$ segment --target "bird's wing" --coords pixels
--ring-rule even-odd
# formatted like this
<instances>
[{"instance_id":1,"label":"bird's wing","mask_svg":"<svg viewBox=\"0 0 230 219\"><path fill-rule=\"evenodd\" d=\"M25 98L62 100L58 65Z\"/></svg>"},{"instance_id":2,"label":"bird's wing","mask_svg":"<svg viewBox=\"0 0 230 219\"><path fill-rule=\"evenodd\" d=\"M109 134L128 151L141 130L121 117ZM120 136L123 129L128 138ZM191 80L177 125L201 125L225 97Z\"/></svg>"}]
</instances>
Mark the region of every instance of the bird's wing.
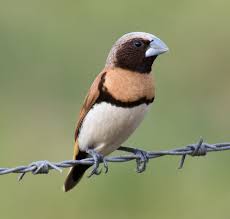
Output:
<instances>
[{"instance_id":1,"label":"bird's wing","mask_svg":"<svg viewBox=\"0 0 230 219\"><path fill-rule=\"evenodd\" d=\"M85 117L89 111L96 101L100 94L100 86L102 86L104 82L105 79L104 79L106 72L104 71L100 73L95 79L89 90L89 91L85 99L82 107L80 111L79 118L75 132L75 141L77 141L77 139L79 132L80 129L83 121Z\"/></svg>"},{"instance_id":2,"label":"bird's wing","mask_svg":"<svg viewBox=\"0 0 230 219\"><path fill-rule=\"evenodd\" d=\"M74 154L73 159L78 159L78 155L80 159L84 159L85 157L81 155L80 151L79 150L79 145L78 140L77 140L80 128L85 117L98 98L100 94L100 88L103 84L105 79L104 79L106 72L104 71L97 76L89 90L89 91L84 101L82 108L81 107L79 118L76 129L75 134ZM67 191L73 188L80 180L84 173L88 168L90 166L81 165L77 165L73 167L71 167L71 168L66 179L64 186L64 191Z\"/></svg>"}]
</instances>

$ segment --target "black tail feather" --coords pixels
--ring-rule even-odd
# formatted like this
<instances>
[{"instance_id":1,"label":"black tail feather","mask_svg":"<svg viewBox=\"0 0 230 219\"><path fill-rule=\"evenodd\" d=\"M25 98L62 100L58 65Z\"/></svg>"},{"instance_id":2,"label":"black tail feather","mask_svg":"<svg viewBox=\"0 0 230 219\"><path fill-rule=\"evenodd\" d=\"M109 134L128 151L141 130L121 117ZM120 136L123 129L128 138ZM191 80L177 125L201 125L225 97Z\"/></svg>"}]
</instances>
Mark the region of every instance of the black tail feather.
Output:
<instances>
[{"instance_id":1,"label":"black tail feather","mask_svg":"<svg viewBox=\"0 0 230 219\"><path fill-rule=\"evenodd\" d=\"M66 192L70 190L75 186L78 184L85 172L90 166L91 165L83 165L77 164L77 165L71 168L69 173L65 181L64 186L64 191ZM76 160L84 159L88 157L87 156L88 154L84 152L79 152L77 158L76 156Z\"/></svg>"}]
</instances>

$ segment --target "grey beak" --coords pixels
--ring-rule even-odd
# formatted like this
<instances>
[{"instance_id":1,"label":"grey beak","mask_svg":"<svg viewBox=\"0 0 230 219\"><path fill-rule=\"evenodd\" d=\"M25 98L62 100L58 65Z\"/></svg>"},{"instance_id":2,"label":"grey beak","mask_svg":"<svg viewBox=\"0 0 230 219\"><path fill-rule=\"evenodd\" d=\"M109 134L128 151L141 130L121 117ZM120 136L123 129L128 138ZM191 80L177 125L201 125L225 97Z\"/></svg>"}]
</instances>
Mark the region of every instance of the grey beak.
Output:
<instances>
[{"instance_id":1,"label":"grey beak","mask_svg":"<svg viewBox=\"0 0 230 219\"><path fill-rule=\"evenodd\" d=\"M168 51L169 50L166 44L158 38L156 36L151 42L149 47L146 51L145 53L145 57L149 57L162 54Z\"/></svg>"}]
</instances>

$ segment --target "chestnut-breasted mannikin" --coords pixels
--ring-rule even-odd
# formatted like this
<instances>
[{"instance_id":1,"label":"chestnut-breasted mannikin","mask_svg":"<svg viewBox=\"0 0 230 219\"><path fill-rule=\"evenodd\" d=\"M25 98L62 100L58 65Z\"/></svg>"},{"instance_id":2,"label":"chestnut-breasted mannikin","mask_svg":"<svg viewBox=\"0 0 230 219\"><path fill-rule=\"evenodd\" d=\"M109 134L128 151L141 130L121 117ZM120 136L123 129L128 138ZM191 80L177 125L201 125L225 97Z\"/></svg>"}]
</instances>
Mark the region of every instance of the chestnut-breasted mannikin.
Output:
<instances>
[{"instance_id":1,"label":"chestnut-breasted mannikin","mask_svg":"<svg viewBox=\"0 0 230 219\"><path fill-rule=\"evenodd\" d=\"M75 133L74 155L74 159L78 160L86 158L90 155L94 157L95 162L99 161L99 157L103 157L118 149L124 141L126 141L139 125L144 117L155 97L155 79L151 72L153 63L158 56L168 51L168 48L163 41L151 34L142 32L132 32L124 35L115 42L110 51L103 70L99 73L90 88L81 109ZM73 188L79 182L83 175L90 165L81 165L79 164L71 168L64 185L64 190L67 191ZM91 174L98 173L95 167Z\"/></svg>"}]
</instances>

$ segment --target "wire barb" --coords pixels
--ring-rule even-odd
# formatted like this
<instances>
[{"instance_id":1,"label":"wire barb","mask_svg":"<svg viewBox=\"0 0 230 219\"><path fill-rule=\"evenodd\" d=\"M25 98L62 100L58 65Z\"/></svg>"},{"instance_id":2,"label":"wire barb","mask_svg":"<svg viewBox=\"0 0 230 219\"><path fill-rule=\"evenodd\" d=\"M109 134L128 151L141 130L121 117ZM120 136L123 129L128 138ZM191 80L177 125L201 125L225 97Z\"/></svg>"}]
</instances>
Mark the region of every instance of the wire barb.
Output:
<instances>
[{"instance_id":1,"label":"wire barb","mask_svg":"<svg viewBox=\"0 0 230 219\"><path fill-rule=\"evenodd\" d=\"M119 156L103 157L99 154L95 153L95 151L90 150L91 158L88 158L80 160L67 160L59 162L51 162L46 160L42 161L37 161L33 162L27 166L20 166L13 168L0 168L0 175L12 173L18 173L20 174L18 178L19 181L22 180L26 173L30 172L35 175L40 174L48 174L50 170L54 170L62 172L62 168L67 168L77 165L75 164L88 165L95 167L94 168L89 176L95 175L99 175L102 170L98 170L100 163L103 163L105 169L105 173L109 172L108 171L108 162L127 162L132 160L136 160L137 165L136 169L138 173L144 172L146 170L146 166L150 158L151 159L158 158L164 156L181 156L179 165L179 169L183 168L185 160L187 155L193 156L205 156L207 153L221 151L230 150L230 143L223 143L209 144L204 142L201 137L197 144L191 144L184 147L170 150L156 151L149 151L147 152L143 150L130 147L125 147L121 146L118 150L124 151L132 154L130 154Z\"/></svg>"},{"instance_id":2,"label":"wire barb","mask_svg":"<svg viewBox=\"0 0 230 219\"><path fill-rule=\"evenodd\" d=\"M190 145L186 147L192 151L189 155L194 156L205 156L207 153L207 149L205 144L203 144L203 140L204 141L202 137L201 137L198 143L194 145ZM185 161L186 157L188 154L183 154L180 162L179 167L178 169L182 169Z\"/></svg>"},{"instance_id":3,"label":"wire barb","mask_svg":"<svg viewBox=\"0 0 230 219\"><path fill-rule=\"evenodd\" d=\"M45 161L36 161L32 163L28 166L29 170L31 169L29 168L33 168L31 170L32 174L36 175L37 174L48 174L50 169L54 169L60 172L62 172L62 169L52 163L48 161L44 160ZM23 172L19 175L18 180L19 181L21 181L25 175L26 173L27 172Z\"/></svg>"}]
</instances>

